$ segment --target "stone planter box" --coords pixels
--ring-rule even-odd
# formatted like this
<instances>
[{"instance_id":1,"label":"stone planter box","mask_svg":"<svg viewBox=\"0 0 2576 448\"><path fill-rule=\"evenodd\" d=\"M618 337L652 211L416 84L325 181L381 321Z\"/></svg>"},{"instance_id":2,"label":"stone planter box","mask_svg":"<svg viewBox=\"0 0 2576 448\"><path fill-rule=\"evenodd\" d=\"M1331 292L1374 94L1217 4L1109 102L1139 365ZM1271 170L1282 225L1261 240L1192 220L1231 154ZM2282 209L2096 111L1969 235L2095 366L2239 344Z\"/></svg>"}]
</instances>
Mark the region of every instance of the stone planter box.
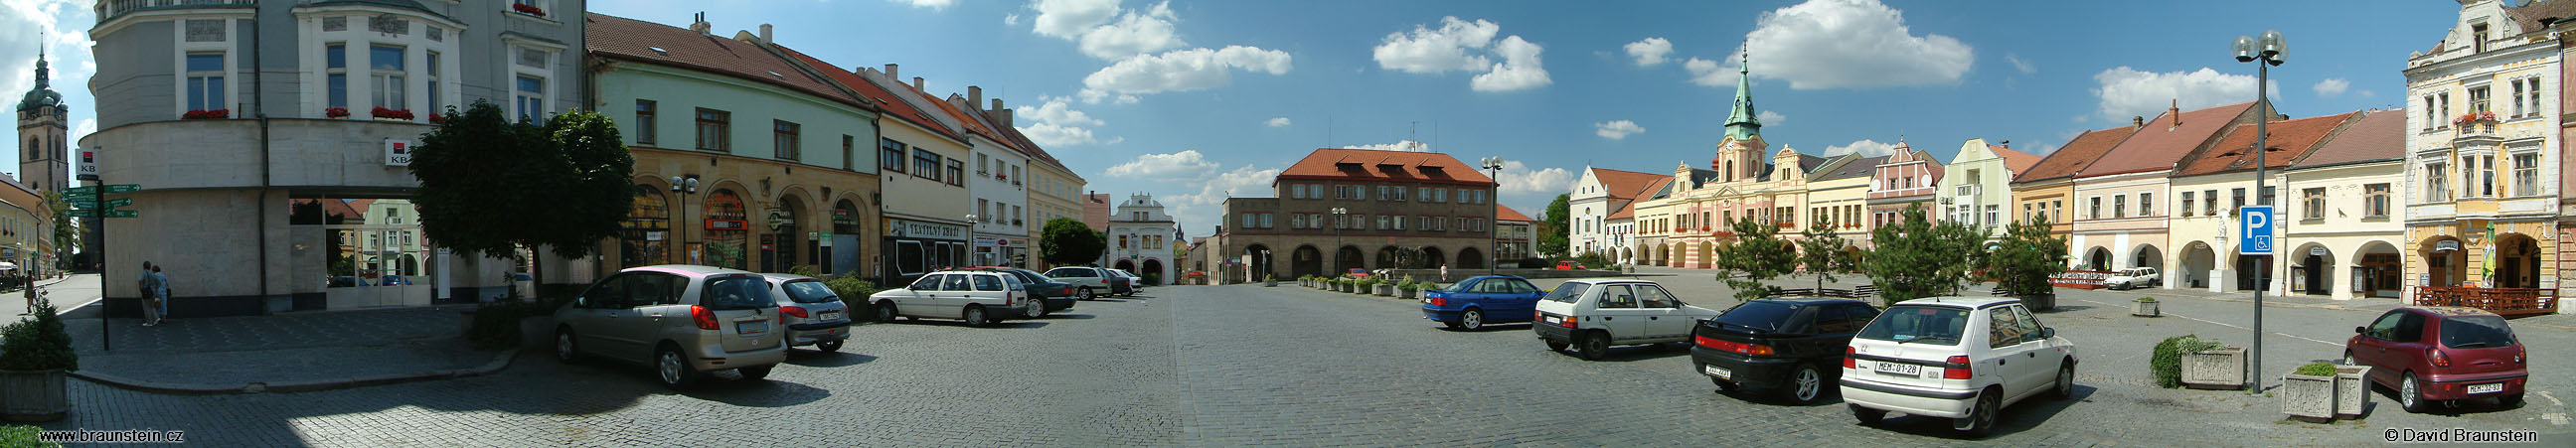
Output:
<instances>
[{"instance_id":1,"label":"stone planter box","mask_svg":"<svg viewBox=\"0 0 2576 448\"><path fill-rule=\"evenodd\" d=\"M1276 287L1278 283L1275 279L1265 279L1263 283L1264 283L1264 287Z\"/></svg>"},{"instance_id":2,"label":"stone planter box","mask_svg":"<svg viewBox=\"0 0 2576 448\"><path fill-rule=\"evenodd\" d=\"M1379 284L1374 286L1373 294L1379 296L1384 296L1391 297L1395 295L1396 287L1391 284Z\"/></svg>"},{"instance_id":3,"label":"stone planter box","mask_svg":"<svg viewBox=\"0 0 2576 448\"><path fill-rule=\"evenodd\" d=\"M2329 421L2335 417L2336 398L2335 376L2314 376L2291 374L2284 374L2280 394L2283 412L2293 419L2315 422Z\"/></svg>"},{"instance_id":4,"label":"stone planter box","mask_svg":"<svg viewBox=\"0 0 2576 448\"><path fill-rule=\"evenodd\" d=\"M2335 416L2344 420L2359 418L2363 413L2370 400L2370 388L2366 375L2371 368L2367 366L2337 365L2338 373L2335 380L2336 394Z\"/></svg>"},{"instance_id":5,"label":"stone planter box","mask_svg":"<svg viewBox=\"0 0 2576 448\"><path fill-rule=\"evenodd\" d=\"M2050 311L2054 309L2056 299L2054 294L2037 294L2035 295L2025 295L2019 297L2031 311L2038 312Z\"/></svg>"},{"instance_id":6,"label":"stone planter box","mask_svg":"<svg viewBox=\"0 0 2576 448\"><path fill-rule=\"evenodd\" d=\"M2210 390L2239 390L2245 385L2245 349L2240 347L2227 347L2214 350L2184 353L2181 362L2181 380L2188 388Z\"/></svg>"},{"instance_id":7,"label":"stone planter box","mask_svg":"<svg viewBox=\"0 0 2576 448\"><path fill-rule=\"evenodd\" d=\"M60 369L31 371L0 371L0 409L5 409L5 419L15 422L47 422L61 420L67 414L68 408L65 371Z\"/></svg>"},{"instance_id":8,"label":"stone planter box","mask_svg":"<svg viewBox=\"0 0 2576 448\"><path fill-rule=\"evenodd\" d=\"M1420 290L1411 288L1403 288L1399 290L1399 297L1406 299L1418 299Z\"/></svg>"},{"instance_id":9,"label":"stone planter box","mask_svg":"<svg viewBox=\"0 0 2576 448\"><path fill-rule=\"evenodd\" d=\"M2132 316L2145 317L2159 317L2160 313L2159 302L2148 300L2137 300L2133 302Z\"/></svg>"}]
</instances>

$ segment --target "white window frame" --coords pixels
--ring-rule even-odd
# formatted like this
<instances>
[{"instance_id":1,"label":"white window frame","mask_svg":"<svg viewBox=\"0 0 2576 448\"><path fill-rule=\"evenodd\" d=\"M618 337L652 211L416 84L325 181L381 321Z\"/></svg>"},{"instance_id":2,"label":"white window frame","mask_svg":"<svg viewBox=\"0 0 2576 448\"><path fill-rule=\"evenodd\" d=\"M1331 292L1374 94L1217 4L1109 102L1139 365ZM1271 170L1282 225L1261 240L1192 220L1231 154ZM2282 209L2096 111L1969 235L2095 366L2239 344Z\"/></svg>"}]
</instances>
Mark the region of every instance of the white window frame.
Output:
<instances>
[{"instance_id":1,"label":"white window frame","mask_svg":"<svg viewBox=\"0 0 2576 448\"><path fill-rule=\"evenodd\" d=\"M444 106L457 104L461 88L458 56L465 37L460 34L463 25L438 16L410 10L360 5L297 8L298 43L304 85L301 89L303 114L310 117L323 117L330 104L325 46L333 43L344 44L345 71L352 77L367 75L368 80L351 79L347 84L347 108L351 119L372 119L370 112L378 106L395 108L373 101L378 98L373 73L372 48L378 44L404 48L402 108L413 112L414 122L426 122L431 113L444 113ZM371 31L367 25L368 18L381 15L399 16L410 26L398 35ZM323 31L322 22L325 17L341 17L351 23L341 31ZM427 53L441 54L439 64L432 66L427 62ZM445 37L434 41L427 37L433 27Z\"/></svg>"},{"instance_id":2,"label":"white window frame","mask_svg":"<svg viewBox=\"0 0 2576 448\"><path fill-rule=\"evenodd\" d=\"M220 53L224 59L222 74L224 97L217 102L229 110L231 105L240 104L241 79L239 56L235 50L241 38L238 28L240 21L251 17L246 13L233 14L193 15L172 18L170 38L173 44L171 60L172 73L178 73L181 80L186 80L188 75L187 58L190 54ZM188 42L184 22L191 20L221 20L224 37L221 42ZM190 110L187 82L173 82L171 86L172 92L171 111L164 119L175 120ZM237 117L250 113L250 111L235 110L230 112Z\"/></svg>"},{"instance_id":3,"label":"white window frame","mask_svg":"<svg viewBox=\"0 0 2576 448\"><path fill-rule=\"evenodd\" d=\"M565 79L557 75L556 67L561 66L568 53L565 46L548 42L505 36L503 48L508 52L501 62L503 69L500 88L509 93L509 117L529 116L531 120L543 120L554 112L560 96L556 93L564 89ZM531 76L545 83L544 91L535 96L542 110L531 113L520 110L521 96L517 84L520 76ZM518 55L523 49L533 49L548 52L543 67L531 68L517 63ZM559 13L549 7L548 13L551 17ZM526 16L514 12L507 15Z\"/></svg>"}]
</instances>

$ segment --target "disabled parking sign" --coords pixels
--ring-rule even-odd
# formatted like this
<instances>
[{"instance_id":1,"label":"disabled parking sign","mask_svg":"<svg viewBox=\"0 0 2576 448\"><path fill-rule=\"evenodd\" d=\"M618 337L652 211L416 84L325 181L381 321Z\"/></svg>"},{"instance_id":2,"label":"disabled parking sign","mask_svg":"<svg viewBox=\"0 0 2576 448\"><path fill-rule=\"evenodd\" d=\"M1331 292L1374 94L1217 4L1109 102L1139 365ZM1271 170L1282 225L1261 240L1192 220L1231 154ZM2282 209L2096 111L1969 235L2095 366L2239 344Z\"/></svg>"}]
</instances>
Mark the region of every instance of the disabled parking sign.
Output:
<instances>
[{"instance_id":1,"label":"disabled parking sign","mask_svg":"<svg viewBox=\"0 0 2576 448\"><path fill-rule=\"evenodd\" d=\"M2251 205L2240 208L2240 253L2244 255L2272 255L2274 251L2274 207L2266 205Z\"/></svg>"}]
</instances>

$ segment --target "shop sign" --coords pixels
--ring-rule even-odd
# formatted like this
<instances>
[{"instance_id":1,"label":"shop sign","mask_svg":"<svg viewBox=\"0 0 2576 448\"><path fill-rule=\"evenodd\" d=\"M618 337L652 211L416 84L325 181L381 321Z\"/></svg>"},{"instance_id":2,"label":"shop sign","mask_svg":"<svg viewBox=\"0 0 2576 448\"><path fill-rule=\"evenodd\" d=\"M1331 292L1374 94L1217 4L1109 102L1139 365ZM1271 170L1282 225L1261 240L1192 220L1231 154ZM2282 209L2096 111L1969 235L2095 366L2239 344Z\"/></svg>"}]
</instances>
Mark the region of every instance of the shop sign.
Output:
<instances>
[{"instance_id":1,"label":"shop sign","mask_svg":"<svg viewBox=\"0 0 2576 448\"><path fill-rule=\"evenodd\" d=\"M414 141L406 139L385 139L384 143L385 161L386 166L401 167L407 167L412 159L412 149L418 144Z\"/></svg>"},{"instance_id":2,"label":"shop sign","mask_svg":"<svg viewBox=\"0 0 2576 448\"><path fill-rule=\"evenodd\" d=\"M747 222L742 220L707 219L705 227L709 230L728 230L737 231L747 229Z\"/></svg>"},{"instance_id":3,"label":"shop sign","mask_svg":"<svg viewBox=\"0 0 2576 448\"><path fill-rule=\"evenodd\" d=\"M887 228L891 236L900 237L929 238L956 239L966 239L965 227L961 226L898 220L887 220Z\"/></svg>"}]
</instances>

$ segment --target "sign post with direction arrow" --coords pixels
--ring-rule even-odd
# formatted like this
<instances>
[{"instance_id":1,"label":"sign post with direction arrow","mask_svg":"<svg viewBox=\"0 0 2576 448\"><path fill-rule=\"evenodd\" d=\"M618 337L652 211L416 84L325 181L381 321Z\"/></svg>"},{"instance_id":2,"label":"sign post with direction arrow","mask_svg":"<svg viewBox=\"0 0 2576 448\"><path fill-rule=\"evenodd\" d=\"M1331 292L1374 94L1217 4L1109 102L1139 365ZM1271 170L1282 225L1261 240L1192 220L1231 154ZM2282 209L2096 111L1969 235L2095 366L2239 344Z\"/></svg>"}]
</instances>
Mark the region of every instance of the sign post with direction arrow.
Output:
<instances>
[{"instance_id":1,"label":"sign post with direction arrow","mask_svg":"<svg viewBox=\"0 0 2576 448\"><path fill-rule=\"evenodd\" d=\"M137 210L116 209L133 204L132 198L103 199L102 194L139 192L139 184L104 184L69 188L63 190L64 201L73 208L67 212L69 216L83 218L131 218L140 217ZM101 338L103 350L112 350L112 343L108 340L109 333L104 312L102 312ZM105 245L106 234L105 225L100 225L93 233L101 246ZM99 263L102 269L107 265L106 255L101 253ZM96 178L85 176L82 180L96 180Z\"/></svg>"}]
</instances>

